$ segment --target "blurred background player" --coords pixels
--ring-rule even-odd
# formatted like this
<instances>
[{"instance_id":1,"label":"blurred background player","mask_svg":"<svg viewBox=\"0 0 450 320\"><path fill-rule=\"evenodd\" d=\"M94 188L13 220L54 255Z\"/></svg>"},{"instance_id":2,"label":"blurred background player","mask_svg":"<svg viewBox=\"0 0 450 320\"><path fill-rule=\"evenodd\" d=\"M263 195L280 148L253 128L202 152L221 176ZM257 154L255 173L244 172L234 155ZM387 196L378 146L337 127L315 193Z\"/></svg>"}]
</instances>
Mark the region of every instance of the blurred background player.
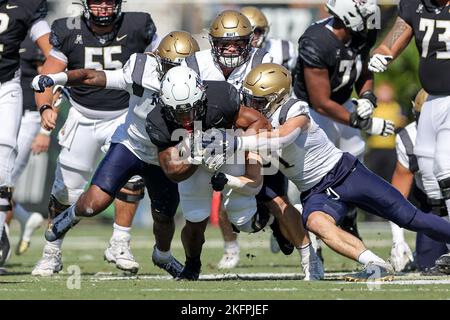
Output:
<instances>
[{"instance_id":1,"label":"blurred background player","mask_svg":"<svg viewBox=\"0 0 450 320\"><path fill-rule=\"evenodd\" d=\"M120 70L133 53L156 48L159 39L156 33L156 27L148 13L132 12L126 13L121 11L122 0L82 0L83 15L76 18L71 17L59 19L53 22L50 40L53 48L42 69L44 74L84 68L100 70ZM109 147L111 137L118 125L124 122L128 108L129 94L124 91L83 87L75 87L70 89L69 99L71 106L68 117L58 136L62 148L58 158L55 178L49 203L49 228L53 218L76 201L83 192L103 151ZM144 193L144 184L140 178L132 178L116 197L115 205L116 209L114 231L104 255L106 261L116 264L118 268L126 271L137 272L139 265L135 260L129 248L131 224L138 204ZM61 252L62 238L60 240L45 244L42 257L33 270L32 275L49 276L62 270ZM36 94L36 101L41 115L43 128L53 130L56 124L57 112L51 105L52 95L51 89L47 89L45 93Z\"/></svg>"},{"instance_id":2,"label":"blurred background player","mask_svg":"<svg viewBox=\"0 0 450 320\"><path fill-rule=\"evenodd\" d=\"M253 6L249 6L240 8L240 12L244 14L249 20L253 29L253 36L251 44L255 48L261 48L267 51L272 56L273 60L272 62L282 65L291 71L295 66L297 55L294 46L291 41L274 38L267 38L270 30L270 25L268 19L261 10Z\"/></svg>"},{"instance_id":3,"label":"blurred background player","mask_svg":"<svg viewBox=\"0 0 450 320\"><path fill-rule=\"evenodd\" d=\"M20 76L20 57L19 53L21 44L28 34L43 52L44 56L48 55L51 48L49 41L50 28L44 19L47 14L47 2L43 0L23 0L7 1L1 0L0 5L0 50L1 54L0 65L0 129L0 256L0 268L4 263L10 250L10 246L4 226L7 213L12 209L11 201L13 194L13 173L18 151L17 140L22 119L23 99Z\"/></svg>"},{"instance_id":4,"label":"blurred background player","mask_svg":"<svg viewBox=\"0 0 450 320\"><path fill-rule=\"evenodd\" d=\"M403 129L399 131L396 137L396 141L397 161L391 184L398 189L406 198L410 197L415 205L424 212L436 215L443 217L447 216L447 212L444 199L430 199L425 193L418 164L417 158L414 154L414 149L417 132L417 126L423 103L427 100L428 95L422 88L414 99L413 106L415 120ZM403 230L394 223L390 222L392 230L393 242L391 253L391 261L396 272L403 271L407 265L413 262L419 271L424 271L428 274L439 275L439 271L435 267L435 261L443 254L447 253L447 247L445 243L436 241L430 238L422 232L418 232L416 236L416 248L414 257L405 239Z\"/></svg>"},{"instance_id":5,"label":"blurred background player","mask_svg":"<svg viewBox=\"0 0 450 320\"><path fill-rule=\"evenodd\" d=\"M380 135L385 136L393 134L393 125L391 121L372 117L373 111L377 104L377 99L373 91L373 75L367 68L370 48L375 44L377 31L372 20L376 18L379 8L374 2L360 2L356 3L352 0L329 0L326 6L331 16L310 26L299 39L299 54L293 77L294 81L294 93L297 98L306 101L311 107L311 115L316 123L324 130L330 140L340 149L353 155L362 160L365 149L365 143L361 135L361 131L374 135ZM349 213L341 223L341 227L360 238L356 223L356 209L349 206ZM360 98L352 101L351 96L354 88Z\"/></svg>"},{"instance_id":6,"label":"blurred background player","mask_svg":"<svg viewBox=\"0 0 450 320\"><path fill-rule=\"evenodd\" d=\"M374 72L383 72L387 70L389 63L400 55L414 36L416 45L420 55L419 68L419 78L422 86L429 95L422 107L420 120L417 129L417 135L414 153L417 157L419 168L422 174L422 180L427 196L432 199L445 199L447 209L450 213L450 143L450 87L450 51L448 39L450 19L449 0L400 0L398 16L394 25L378 48L374 49L369 68ZM442 271L450 274L450 254L445 254L436 262Z\"/></svg>"},{"instance_id":7,"label":"blurred background player","mask_svg":"<svg viewBox=\"0 0 450 320\"><path fill-rule=\"evenodd\" d=\"M156 105L158 101L160 82L165 73L173 67L178 65L188 56L199 50L198 42L188 33L181 31L173 31L164 37L159 44L155 52L146 52L146 54L133 54L122 69L101 71L83 69L73 70L63 74L49 75L36 77L33 86L36 91L41 91L55 84L76 86L85 85L100 88L105 88L128 91L131 96L129 102L129 111L124 123L118 126L111 139L111 146L96 170L89 187L78 199L76 203L61 213L62 218L66 214L73 212L86 217L92 217L100 213L113 202L115 196L130 177L137 174L143 177L151 202L151 211L153 219L153 231L155 239L152 256L153 263L166 271L174 277L178 277L184 266L171 254L171 244L175 229L174 217L179 203L178 185L167 178L159 165L157 148L150 140L146 131L146 121L147 115ZM47 232L55 239L53 230L58 228L56 221Z\"/></svg>"}]
</instances>

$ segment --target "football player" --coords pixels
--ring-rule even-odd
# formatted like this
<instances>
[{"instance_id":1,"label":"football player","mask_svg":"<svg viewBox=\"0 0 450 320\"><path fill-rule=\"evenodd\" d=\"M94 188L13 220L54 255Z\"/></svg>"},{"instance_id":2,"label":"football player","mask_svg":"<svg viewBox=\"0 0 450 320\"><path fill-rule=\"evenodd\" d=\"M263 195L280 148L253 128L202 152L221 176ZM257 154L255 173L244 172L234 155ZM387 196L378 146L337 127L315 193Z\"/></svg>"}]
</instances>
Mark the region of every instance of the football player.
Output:
<instances>
[{"instance_id":1,"label":"football player","mask_svg":"<svg viewBox=\"0 0 450 320\"><path fill-rule=\"evenodd\" d=\"M394 126L391 121L378 118L370 118L376 105L376 97L373 92L373 75L367 68L370 49L376 41L376 25L373 21L379 13L376 1L330 0L326 5L331 16L310 26L299 39L299 55L294 75L294 93L296 97L307 102L311 107L311 115L319 126L324 130L328 137L338 148L353 155L362 160L365 148L365 143L360 132L385 136L394 134ZM349 207L349 215L344 219L342 227L359 237L356 224L356 209ZM351 96L354 88L360 99L351 100Z\"/></svg>"},{"instance_id":2,"label":"football player","mask_svg":"<svg viewBox=\"0 0 450 320\"><path fill-rule=\"evenodd\" d=\"M413 109L415 117L415 121L411 123L397 133L396 140L397 162L391 183L407 198L411 192L413 203L423 211L430 214L434 214L440 216L447 216L447 211L444 199L432 199L428 198L424 190L416 156L414 154L414 148L417 132L417 126L422 106L428 97L428 95L425 90L421 89L417 95L413 103ZM435 262L438 257L447 252L447 248L445 243L435 241L419 231L416 237L416 252L414 263L419 271L424 271L428 274L438 275L439 271L435 267ZM407 265L413 261L413 256L409 247L404 238L403 230L395 224L391 222L393 238L393 244L391 252L391 260L395 271L403 271ZM439 183L435 181L436 186Z\"/></svg>"},{"instance_id":3,"label":"football player","mask_svg":"<svg viewBox=\"0 0 450 320\"><path fill-rule=\"evenodd\" d=\"M63 71L84 68L103 70L120 70L133 53L142 52L149 46L149 50L153 50L159 41L154 23L148 13L130 12L121 12L122 0L83 0L83 15L74 19L73 17L58 19L52 24L50 40L53 48L43 67L42 73L55 73ZM55 178L49 203L49 228L53 218L76 201L83 191L92 174L101 152L108 148L111 137L118 125L124 122L128 106L129 96L128 92L106 89L82 87L71 88L69 99L71 106L68 117L58 136L62 148L58 158ZM120 269L136 273L140 265L135 260L129 247L132 220L139 201L144 195L144 184L141 178L132 178L117 195L114 231L104 255L106 260L115 264ZM33 270L32 275L49 276L62 270L61 253L62 239L45 244L42 257ZM53 130L56 124L57 112L51 105L51 88L42 93L36 94L36 100L41 116L41 125L48 130Z\"/></svg>"},{"instance_id":4,"label":"football player","mask_svg":"<svg viewBox=\"0 0 450 320\"><path fill-rule=\"evenodd\" d=\"M423 186L428 197L432 199L445 199L448 213L450 210L450 148L448 142L450 138L450 90L448 86L450 79L450 49L448 44L450 29L450 2L446 0L402 0L399 4L399 12L396 22L380 46L375 49L369 65L370 70L377 72L384 72L388 67L389 63L400 55L414 37L420 55L419 70L419 76L422 87L430 94L422 107L421 116L417 129L417 136L414 150L422 176ZM445 254L436 262L443 272L450 273L450 254Z\"/></svg>"},{"instance_id":5,"label":"football player","mask_svg":"<svg viewBox=\"0 0 450 320\"><path fill-rule=\"evenodd\" d=\"M249 19L242 13L230 10L226 10L215 17L209 28L209 38L211 49L201 51L186 59L182 64L188 66L198 73L203 81L216 80L225 80L239 90L245 77L251 69L262 63L272 61L272 57L265 50L252 47L253 29ZM288 201L286 195L286 178L278 171L276 175L265 175L263 189L257 196L258 201L264 203L272 214L278 218L271 226L284 253L291 254L295 247L284 238L300 239L305 234L299 234L297 226L301 226L299 213ZM236 240L237 236L233 231L226 215L221 213L219 220L222 228L225 242L224 249L224 254L218 265L221 268L233 268L239 263L239 247ZM309 273L320 277L323 272L320 265L315 262L315 255L308 255L311 259L311 263L302 260L307 268L316 268ZM305 238L295 243L301 251L302 246L306 252L310 240ZM195 193L195 188L187 188L187 192Z\"/></svg>"},{"instance_id":6,"label":"football player","mask_svg":"<svg viewBox=\"0 0 450 320\"><path fill-rule=\"evenodd\" d=\"M184 67L171 69L166 75L162 83L161 92L161 104L149 113L147 120L147 130L151 139L159 148L159 157L162 168L171 179L179 181L180 201L186 224L182 231L182 240L186 256L186 264L178 279L197 280L200 274L201 264L200 257L204 240L204 232L208 222L211 208L210 201L212 193L208 185L209 179L214 179L213 174L214 168L201 165L195 165L195 155L193 161L186 163L177 163L178 150L175 146L179 141L172 139L173 134L178 129L194 130L192 135L196 135L195 123L201 123L203 132L213 127L226 129L233 128L248 130L268 129L268 123L259 113L249 108L241 107L238 93L235 87L226 81L202 81L192 69ZM224 204L230 220L238 230L249 232L251 227L257 226L264 227L265 223L254 223L253 217L260 217L264 216L257 207L255 198L232 192L231 195L225 193ZM224 174L228 174L233 176L245 174L245 166L238 164L228 164L222 169ZM314 273L311 278L323 276ZM255 228L252 232L257 232L260 228Z\"/></svg>"},{"instance_id":7,"label":"football player","mask_svg":"<svg viewBox=\"0 0 450 320\"><path fill-rule=\"evenodd\" d=\"M17 156L17 138L22 117L23 99L20 83L20 59L19 50L22 42L28 34L43 52L44 56L48 55L51 48L49 41L50 28L44 19L47 14L47 0L0 0L0 81L1 85L0 92L0 117L1 121L0 144L0 267L5 263L9 249L9 244L4 227L7 212L12 209L11 203L13 187L13 172Z\"/></svg>"},{"instance_id":8,"label":"football player","mask_svg":"<svg viewBox=\"0 0 450 320\"><path fill-rule=\"evenodd\" d=\"M346 276L348 281L389 280L393 278L392 266L366 248L358 238L335 226L346 216L349 205L354 205L368 212L392 221L402 227L417 232L422 232L434 240L448 242L450 238L450 222L419 210L403 197L399 191L366 168L356 157L335 147L325 134L309 115L308 105L304 102L288 100L283 103L282 95L277 95L278 89L271 81L273 73L278 72L290 79L290 74L288 70L276 64L262 64L253 69L247 77L250 81L244 83L244 105L260 110L271 110L267 114L275 130L254 135L233 137L216 131L216 139L208 145L212 150L222 150L224 154L245 150L255 152L276 148L280 148L280 169L286 177L293 181L300 191L303 208L303 221L306 227L320 238L331 248L341 254L365 265L364 271ZM256 96L251 93L255 85L270 89L263 94ZM209 163L217 168L224 161L220 159ZM223 138L217 138L219 133ZM273 99L274 93L277 99Z\"/></svg>"},{"instance_id":9,"label":"football player","mask_svg":"<svg viewBox=\"0 0 450 320\"><path fill-rule=\"evenodd\" d=\"M95 216L110 205L116 195L129 178L137 174L143 178L150 197L153 220L153 229L156 244L153 251L152 258L153 263L176 278L184 266L174 258L170 250L171 243L175 229L174 219L179 201L178 189L176 184L168 179L159 166L157 148L149 139L145 127L145 120L148 113L155 107L158 97L161 77L171 68L180 64L183 59L199 50L198 43L188 32L176 31L170 33L162 39L155 53L141 54L133 54L125 65L123 69L99 71L83 69L70 71L66 73L37 77L33 83L34 89L40 91L55 84L66 84L72 86L82 85L127 91L131 96L129 103L129 109L125 122L118 127L111 139L111 146L106 155L96 170L90 186L86 192L82 194L75 204L61 214L62 218L74 212L78 215L89 217ZM55 240L57 231L50 232L51 240ZM51 229L58 228L57 219Z\"/></svg>"},{"instance_id":10,"label":"football player","mask_svg":"<svg viewBox=\"0 0 450 320\"><path fill-rule=\"evenodd\" d=\"M261 10L253 6L241 7L240 12L244 14L249 20L253 28L252 46L255 48L261 48L267 51L272 56L273 60L272 62L285 66L288 70L292 70L295 66L297 54L291 41L273 38L267 38L270 30L270 26L267 18Z\"/></svg>"}]
</instances>

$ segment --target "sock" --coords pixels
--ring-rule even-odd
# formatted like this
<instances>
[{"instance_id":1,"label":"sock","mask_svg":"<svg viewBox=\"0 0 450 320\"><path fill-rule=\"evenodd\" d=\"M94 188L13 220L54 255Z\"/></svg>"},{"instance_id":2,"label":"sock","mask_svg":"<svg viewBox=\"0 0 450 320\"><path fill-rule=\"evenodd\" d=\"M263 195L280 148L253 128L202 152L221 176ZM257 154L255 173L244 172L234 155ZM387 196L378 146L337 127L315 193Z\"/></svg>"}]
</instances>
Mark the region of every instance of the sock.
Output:
<instances>
[{"instance_id":1,"label":"sock","mask_svg":"<svg viewBox=\"0 0 450 320\"><path fill-rule=\"evenodd\" d=\"M239 246L237 241L225 241L224 244L224 251L227 252L235 252L235 251L239 252Z\"/></svg>"},{"instance_id":2,"label":"sock","mask_svg":"<svg viewBox=\"0 0 450 320\"><path fill-rule=\"evenodd\" d=\"M20 223L23 229L27 221L30 216L30 213L21 205L17 203L16 204L14 207L14 216Z\"/></svg>"},{"instance_id":3,"label":"sock","mask_svg":"<svg viewBox=\"0 0 450 320\"><path fill-rule=\"evenodd\" d=\"M403 229L396 224L392 222L390 222L391 230L392 231L393 243L398 243L405 242L404 233Z\"/></svg>"},{"instance_id":4,"label":"sock","mask_svg":"<svg viewBox=\"0 0 450 320\"><path fill-rule=\"evenodd\" d=\"M6 213L4 212L0 212L0 239L1 239L4 227L6 217Z\"/></svg>"},{"instance_id":5,"label":"sock","mask_svg":"<svg viewBox=\"0 0 450 320\"><path fill-rule=\"evenodd\" d=\"M52 242L46 241L46 245L44 246L46 246L60 250L61 250L62 245L63 241L63 238L56 240Z\"/></svg>"},{"instance_id":6,"label":"sock","mask_svg":"<svg viewBox=\"0 0 450 320\"><path fill-rule=\"evenodd\" d=\"M307 263L309 262L312 255L315 255L314 249L311 243L307 243L309 244L303 246L297 247L297 249L300 255L302 264L303 263Z\"/></svg>"},{"instance_id":7,"label":"sock","mask_svg":"<svg viewBox=\"0 0 450 320\"><path fill-rule=\"evenodd\" d=\"M161 261L163 262L168 261L171 256L172 255L170 250L168 251L160 251L155 245L154 250L154 258L155 256L156 260Z\"/></svg>"},{"instance_id":8,"label":"sock","mask_svg":"<svg viewBox=\"0 0 450 320\"><path fill-rule=\"evenodd\" d=\"M124 238L129 240L131 237L130 233L131 229L131 227L123 227L115 223L113 225L113 233L112 238Z\"/></svg>"},{"instance_id":9,"label":"sock","mask_svg":"<svg viewBox=\"0 0 450 320\"><path fill-rule=\"evenodd\" d=\"M365 250L360 254L357 261L364 265L368 264L370 262L380 262L385 263L385 261L381 258L376 255L371 251L369 250Z\"/></svg>"}]
</instances>

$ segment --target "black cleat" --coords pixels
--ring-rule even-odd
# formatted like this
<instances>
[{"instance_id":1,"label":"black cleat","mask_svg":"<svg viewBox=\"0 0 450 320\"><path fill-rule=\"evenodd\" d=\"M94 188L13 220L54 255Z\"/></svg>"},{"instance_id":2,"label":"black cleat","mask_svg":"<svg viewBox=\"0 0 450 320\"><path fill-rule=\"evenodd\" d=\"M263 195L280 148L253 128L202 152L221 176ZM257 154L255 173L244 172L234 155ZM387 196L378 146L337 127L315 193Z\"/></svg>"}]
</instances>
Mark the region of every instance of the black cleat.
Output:
<instances>
[{"instance_id":1,"label":"black cleat","mask_svg":"<svg viewBox=\"0 0 450 320\"><path fill-rule=\"evenodd\" d=\"M322 264L324 263L324 259L322 253L322 249L320 246L318 249L317 247L316 253L320 260L321 260Z\"/></svg>"},{"instance_id":2,"label":"black cleat","mask_svg":"<svg viewBox=\"0 0 450 320\"><path fill-rule=\"evenodd\" d=\"M155 248L152 255L152 262L158 267L164 270L170 274L173 278L178 278L183 269L183 264L177 260L174 256L170 256L170 258L165 262L158 261L156 257Z\"/></svg>"},{"instance_id":3,"label":"black cleat","mask_svg":"<svg viewBox=\"0 0 450 320\"><path fill-rule=\"evenodd\" d=\"M276 218L270 226L273 232L273 235L277 241L281 251L282 251L284 255L291 255L294 250L294 245L290 243L290 241L285 238L282 233L279 227L279 224Z\"/></svg>"},{"instance_id":4,"label":"black cleat","mask_svg":"<svg viewBox=\"0 0 450 320\"><path fill-rule=\"evenodd\" d=\"M450 275L450 253L448 253L441 256L437 259L435 263L438 270L443 273L447 275Z\"/></svg>"},{"instance_id":5,"label":"black cleat","mask_svg":"<svg viewBox=\"0 0 450 320\"><path fill-rule=\"evenodd\" d=\"M175 280L179 280L198 281L201 270L201 262L199 258L192 259L188 258L187 258L183 269L179 275Z\"/></svg>"},{"instance_id":6,"label":"black cleat","mask_svg":"<svg viewBox=\"0 0 450 320\"><path fill-rule=\"evenodd\" d=\"M435 276L433 277L440 276L447 276L448 274L442 272L436 267L438 266L434 266L430 268L427 268L423 271L421 273L422 276Z\"/></svg>"}]
</instances>

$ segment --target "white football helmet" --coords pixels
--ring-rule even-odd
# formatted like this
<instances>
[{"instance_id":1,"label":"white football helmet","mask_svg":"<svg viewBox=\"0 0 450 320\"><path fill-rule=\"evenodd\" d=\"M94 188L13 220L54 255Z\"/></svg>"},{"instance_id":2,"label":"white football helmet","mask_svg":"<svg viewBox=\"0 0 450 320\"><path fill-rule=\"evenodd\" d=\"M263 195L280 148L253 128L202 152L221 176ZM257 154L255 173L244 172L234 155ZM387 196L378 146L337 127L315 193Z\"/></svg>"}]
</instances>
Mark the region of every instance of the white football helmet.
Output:
<instances>
[{"instance_id":1,"label":"white football helmet","mask_svg":"<svg viewBox=\"0 0 450 320\"><path fill-rule=\"evenodd\" d=\"M377 5L377 0L328 0L326 6L330 13L340 19L344 24L348 28L355 32L361 32L367 29L373 28L374 22L369 25L368 20L376 14L379 14L379 9Z\"/></svg>"},{"instance_id":2,"label":"white football helmet","mask_svg":"<svg viewBox=\"0 0 450 320\"><path fill-rule=\"evenodd\" d=\"M186 128L191 127L192 123L202 117L205 111L206 93L206 89L198 74L190 68L183 66L176 66L167 71L161 82L160 99L163 109L164 115L167 119L176 123Z\"/></svg>"}]
</instances>

